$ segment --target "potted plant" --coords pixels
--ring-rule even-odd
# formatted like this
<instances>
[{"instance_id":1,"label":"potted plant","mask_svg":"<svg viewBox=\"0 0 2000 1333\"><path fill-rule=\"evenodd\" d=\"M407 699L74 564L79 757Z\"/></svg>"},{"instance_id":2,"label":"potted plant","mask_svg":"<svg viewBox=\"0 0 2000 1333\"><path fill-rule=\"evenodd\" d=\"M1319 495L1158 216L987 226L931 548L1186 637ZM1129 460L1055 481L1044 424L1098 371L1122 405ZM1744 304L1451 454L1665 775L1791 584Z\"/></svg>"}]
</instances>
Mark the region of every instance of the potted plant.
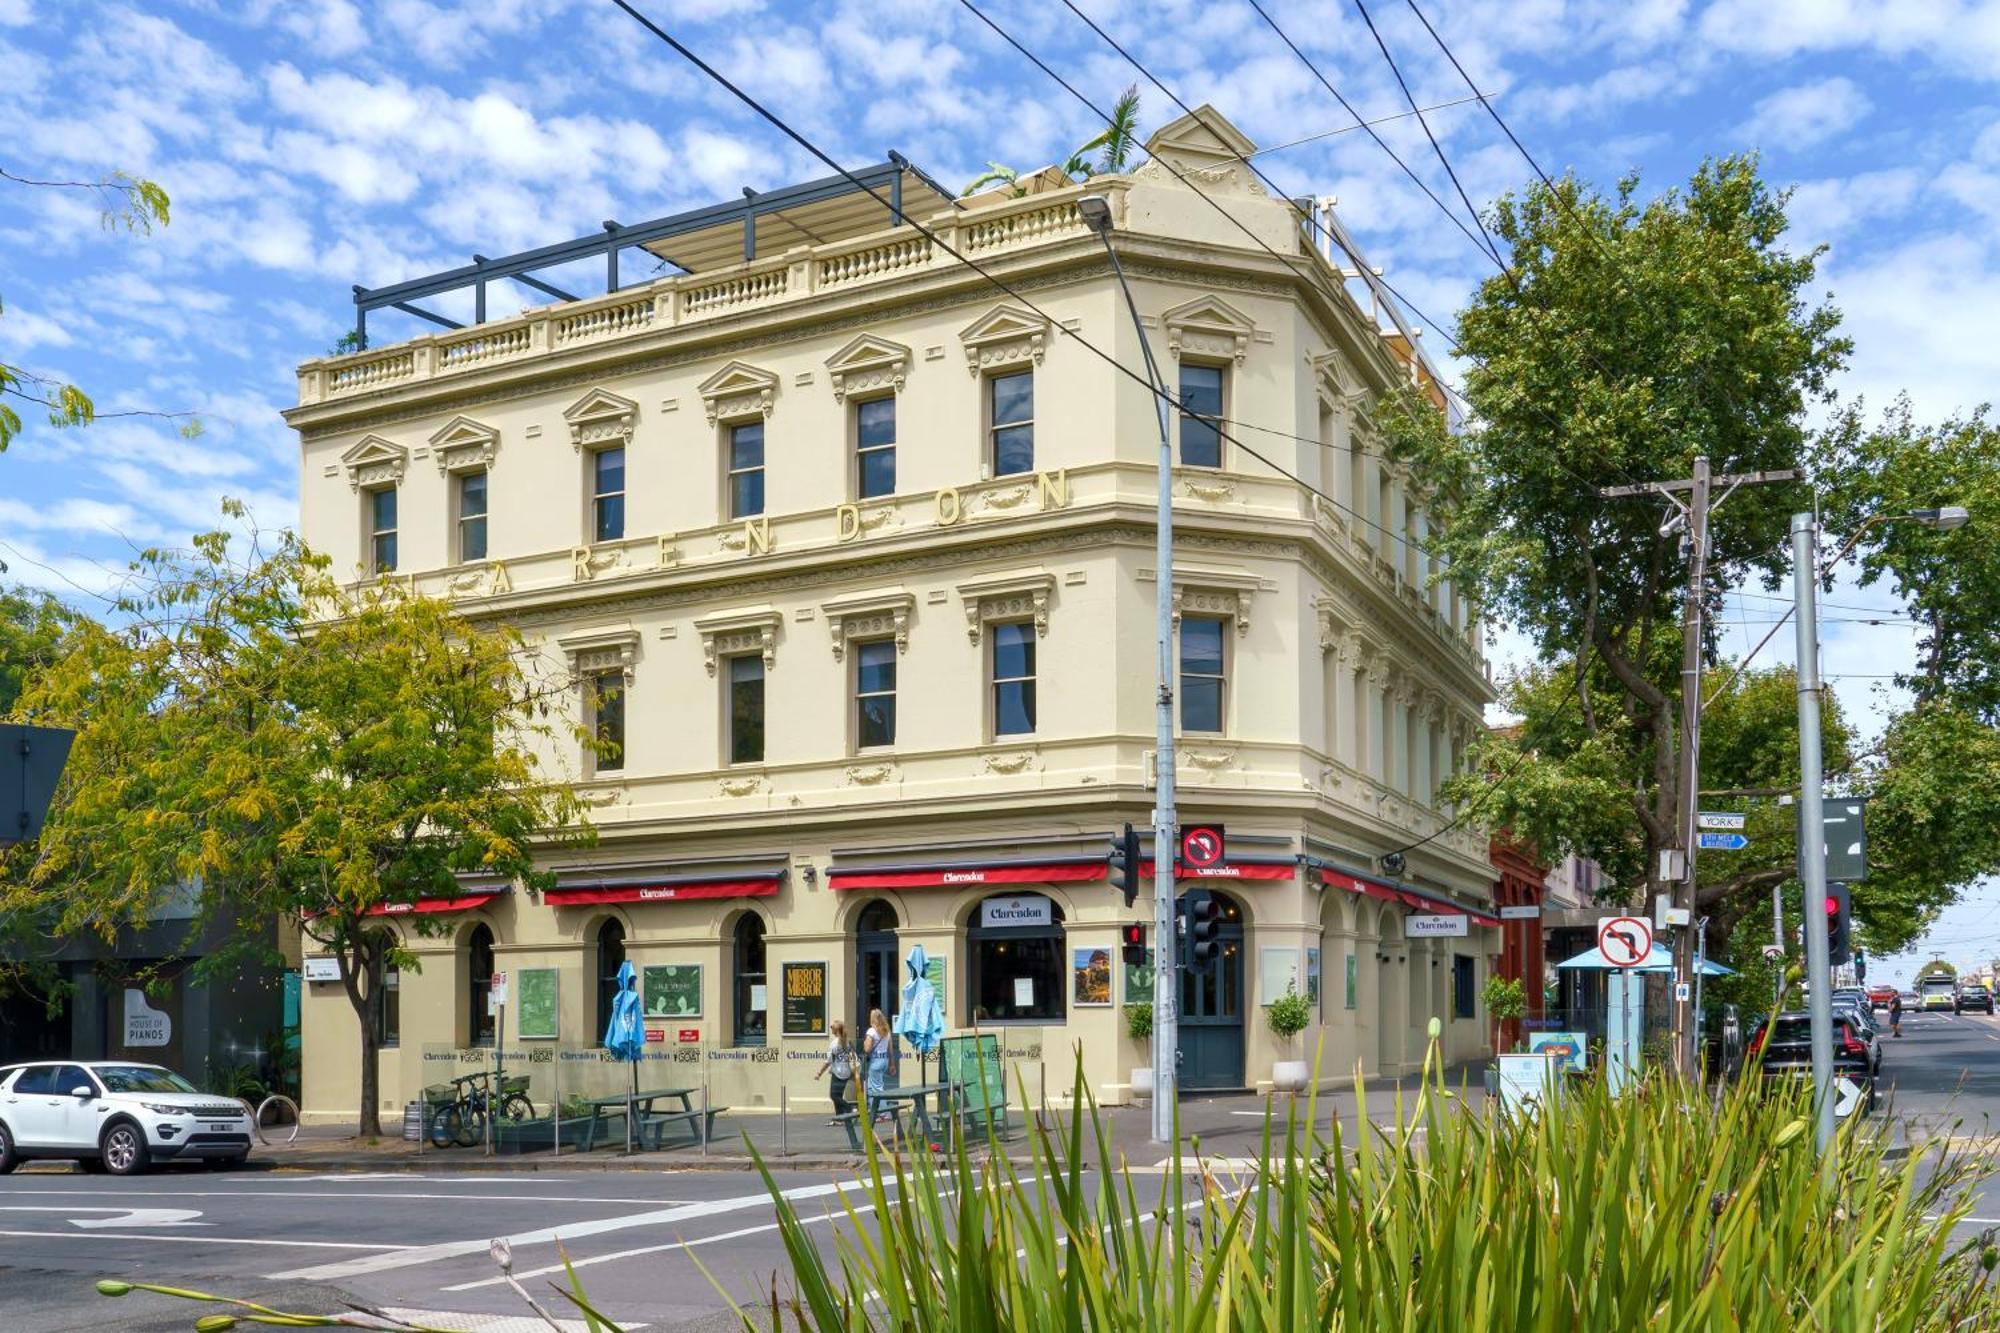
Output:
<instances>
[{"instance_id":1,"label":"potted plant","mask_svg":"<svg viewBox=\"0 0 2000 1333\"><path fill-rule=\"evenodd\" d=\"M1519 979L1493 975L1488 980L1483 990L1483 998L1489 1017L1495 1024L1495 1053L1505 1038L1506 1024L1521 1017L1526 1011L1525 989ZM1497 1063L1486 1067L1484 1081L1488 1093L1498 1095L1498 1068ZM1519 1046L1518 1037L1514 1045Z\"/></svg>"},{"instance_id":2,"label":"potted plant","mask_svg":"<svg viewBox=\"0 0 2000 1333\"><path fill-rule=\"evenodd\" d=\"M1124 1006L1125 1025L1129 1037L1145 1046L1149 1043L1153 1032L1154 1009L1151 1003L1129 1003ZM1130 1076L1131 1090L1134 1096L1151 1096L1155 1090L1153 1071L1150 1065L1134 1067Z\"/></svg>"},{"instance_id":3,"label":"potted plant","mask_svg":"<svg viewBox=\"0 0 2000 1333\"><path fill-rule=\"evenodd\" d=\"M1288 984L1284 994L1266 1008L1267 1020L1273 1032L1287 1048L1312 1020L1312 1007L1310 1001L1296 989L1296 985ZM1295 1092L1304 1087L1310 1076L1309 1064L1301 1060L1283 1060L1273 1063L1273 1086L1278 1091Z\"/></svg>"}]
</instances>

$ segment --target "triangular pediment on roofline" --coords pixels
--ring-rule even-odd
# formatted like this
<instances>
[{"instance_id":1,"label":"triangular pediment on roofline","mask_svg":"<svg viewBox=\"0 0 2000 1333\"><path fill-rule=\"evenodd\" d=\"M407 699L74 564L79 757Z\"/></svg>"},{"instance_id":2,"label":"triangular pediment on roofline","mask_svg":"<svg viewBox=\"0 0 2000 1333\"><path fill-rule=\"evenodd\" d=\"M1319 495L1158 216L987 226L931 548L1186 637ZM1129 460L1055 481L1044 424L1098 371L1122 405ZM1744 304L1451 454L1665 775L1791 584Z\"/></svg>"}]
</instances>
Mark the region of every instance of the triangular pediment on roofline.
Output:
<instances>
[{"instance_id":1,"label":"triangular pediment on roofline","mask_svg":"<svg viewBox=\"0 0 2000 1333\"><path fill-rule=\"evenodd\" d=\"M886 386L899 393L902 388L911 359L911 350L908 346L866 333L852 339L826 361L831 386L837 401L843 400L846 395Z\"/></svg>"},{"instance_id":2,"label":"triangular pediment on roofline","mask_svg":"<svg viewBox=\"0 0 2000 1333\"><path fill-rule=\"evenodd\" d=\"M1245 358L1249 344L1256 331L1254 323L1247 315L1219 297L1203 296L1166 311L1159 318L1169 334L1169 354L1178 360L1184 351L1197 355L1226 356L1240 365Z\"/></svg>"},{"instance_id":3,"label":"triangular pediment on roofline","mask_svg":"<svg viewBox=\"0 0 2000 1333\"><path fill-rule=\"evenodd\" d=\"M373 487L399 485L403 477L408 459L408 449L378 435L367 435L340 455L340 464L347 473L351 488L358 490L365 486Z\"/></svg>"},{"instance_id":4,"label":"triangular pediment on roofline","mask_svg":"<svg viewBox=\"0 0 2000 1333\"><path fill-rule=\"evenodd\" d=\"M441 474L485 469L491 466L497 452L499 434L495 428L461 415L456 417L429 437L433 458Z\"/></svg>"},{"instance_id":5,"label":"triangular pediment on roofline","mask_svg":"<svg viewBox=\"0 0 2000 1333\"><path fill-rule=\"evenodd\" d=\"M1257 150L1256 144L1207 103L1160 128L1144 144L1154 174L1202 173L1205 180L1259 195L1268 195L1244 163ZM1138 174L1148 174L1143 166Z\"/></svg>"},{"instance_id":6,"label":"triangular pediment on roofline","mask_svg":"<svg viewBox=\"0 0 2000 1333\"><path fill-rule=\"evenodd\" d=\"M959 336L966 353L969 371L975 375L992 366L1023 362L1040 363L1043 358L1050 329L1049 321L1020 307L1001 304L962 330Z\"/></svg>"},{"instance_id":7,"label":"triangular pediment on roofline","mask_svg":"<svg viewBox=\"0 0 2000 1333\"><path fill-rule=\"evenodd\" d=\"M632 400L599 388L590 391L564 411L574 449L616 447L630 445L638 404Z\"/></svg>"},{"instance_id":8,"label":"triangular pediment on roofline","mask_svg":"<svg viewBox=\"0 0 2000 1333\"><path fill-rule=\"evenodd\" d=\"M712 424L723 418L757 415L768 417L772 411L780 380L776 374L741 361L731 361L699 385L698 390L704 401L708 420Z\"/></svg>"}]
</instances>

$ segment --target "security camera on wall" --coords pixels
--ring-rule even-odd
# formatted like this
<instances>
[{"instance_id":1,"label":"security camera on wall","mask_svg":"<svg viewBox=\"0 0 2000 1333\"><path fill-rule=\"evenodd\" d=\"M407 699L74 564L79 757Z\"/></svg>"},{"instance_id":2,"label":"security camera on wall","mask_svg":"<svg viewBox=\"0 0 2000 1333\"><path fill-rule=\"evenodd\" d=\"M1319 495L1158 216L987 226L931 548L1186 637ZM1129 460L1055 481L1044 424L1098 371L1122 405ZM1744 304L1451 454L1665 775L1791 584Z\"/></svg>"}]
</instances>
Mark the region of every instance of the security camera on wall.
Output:
<instances>
[{"instance_id":1,"label":"security camera on wall","mask_svg":"<svg viewBox=\"0 0 2000 1333\"><path fill-rule=\"evenodd\" d=\"M1398 852L1391 852L1381 858L1380 864L1384 873L1393 876L1402 875L1406 864L1404 856Z\"/></svg>"}]
</instances>

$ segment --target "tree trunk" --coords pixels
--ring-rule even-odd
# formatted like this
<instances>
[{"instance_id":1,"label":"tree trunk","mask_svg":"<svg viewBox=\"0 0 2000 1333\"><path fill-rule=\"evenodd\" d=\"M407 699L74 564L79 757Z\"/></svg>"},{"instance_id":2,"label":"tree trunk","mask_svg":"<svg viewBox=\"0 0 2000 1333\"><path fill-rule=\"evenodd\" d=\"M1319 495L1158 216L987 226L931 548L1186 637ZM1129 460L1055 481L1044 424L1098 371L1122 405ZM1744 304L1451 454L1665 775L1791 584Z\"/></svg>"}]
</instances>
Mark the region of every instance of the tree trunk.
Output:
<instances>
[{"instance_id":1,"label":"tree trunk","mask_svg":"<svg viewBox=\"0 0 2000 1333\"><path fill-rule=\"evenodd\" d=\"M341 961L343 986L357 1019L360 1036L361 1063L359 1085L359 1111L357 1135L362 1138L379 1138L382 1132L378 1104L378 1057L377 1036L370 1009L371 994L364 989L364 982L374 976L372 949L356 928L350 928L345 935L353 943L346 949L336 949L336 955Z\"/></svg>"}]
</instances>

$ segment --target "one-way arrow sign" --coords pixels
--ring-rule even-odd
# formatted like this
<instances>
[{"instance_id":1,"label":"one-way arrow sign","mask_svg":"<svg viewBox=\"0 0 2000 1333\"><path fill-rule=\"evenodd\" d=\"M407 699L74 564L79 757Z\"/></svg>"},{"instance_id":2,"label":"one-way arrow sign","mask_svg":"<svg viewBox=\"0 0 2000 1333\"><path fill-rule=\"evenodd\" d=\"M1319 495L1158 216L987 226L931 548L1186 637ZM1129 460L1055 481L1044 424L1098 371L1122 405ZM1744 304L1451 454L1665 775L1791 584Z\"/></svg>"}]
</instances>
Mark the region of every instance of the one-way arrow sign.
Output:
<instances>
[{"instance_id":1,"label":"one-way arrow sign","mask_svg":"<svg viewBox=\"0 0 2000 1333\"><path fill-rule=\"evenodd\" d=\"M1741 850L1749 846L1749 840L1745 834L1733 832L1703 832L1698 834L1697 845L1702 850Z\"/></svg>"},{"instance_id":2,"label":"one-way arrow sign","mask_svg":"<svg viewBox=\"0 0 2000 1333\"><path fill-rule=\"evenodd\" d=\"M1861 1084L1850 1076L1840 1074L1833 1081L1834 1114L1837 1119L1844 1119L1851 1115L1863 1104L1863 1090Z\"/></svg>"}]
</instances>

